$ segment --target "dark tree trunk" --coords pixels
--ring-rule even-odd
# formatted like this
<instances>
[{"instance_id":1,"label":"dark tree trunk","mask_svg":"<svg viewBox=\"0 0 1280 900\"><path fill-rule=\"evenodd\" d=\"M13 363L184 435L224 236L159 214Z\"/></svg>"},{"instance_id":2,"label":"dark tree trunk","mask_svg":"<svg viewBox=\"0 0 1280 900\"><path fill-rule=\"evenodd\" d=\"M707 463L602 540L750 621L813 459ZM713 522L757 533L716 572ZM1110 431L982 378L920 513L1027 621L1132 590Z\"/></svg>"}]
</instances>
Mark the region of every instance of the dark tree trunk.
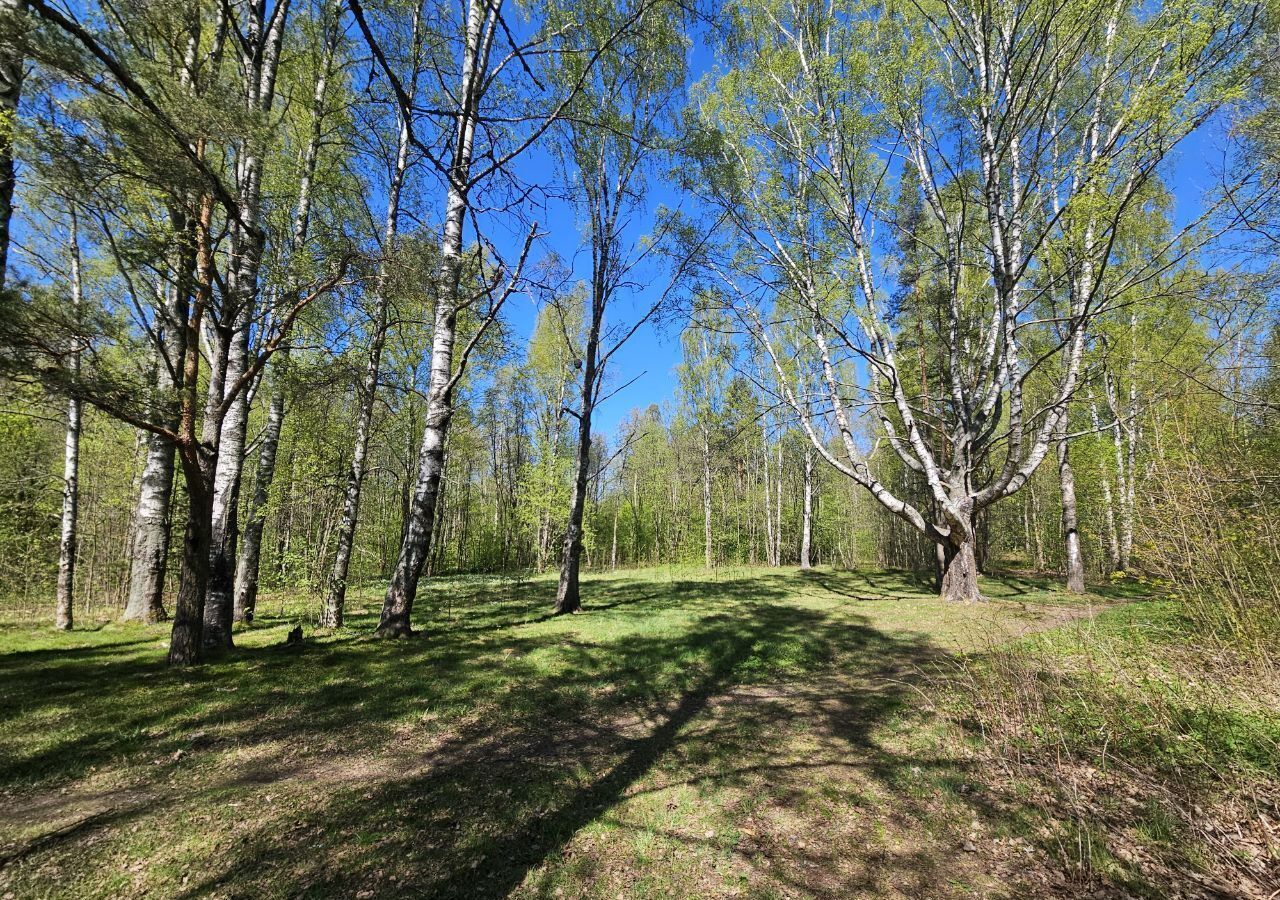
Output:
<instances>
[{"instance_id":1,"label":"dark tree trunk","mask_svg":"<svg viewBox=\"0 0 1280 900\"><path fill-rule=\"evenodd\" d=\"M578 612L581 608L579 574L583 543L582 539L591 445L591 402L589 397L595 392L588 386L583 392L583 407L579 421L579 435L575 463L575 477L568 520L564 542L554 614L559 615ZM589 385L594 381L594 365L589 363L584 381Z\"/></svg>"},{"instance_id":2,"label":"dark tree trunk","mask_svg":"<svg viewBox=\"0 0 1280 900\"><path fill-rule=\"evenodd\" d=\"M231 649L233 645L234 594L237 541L239 534L238 511L248 412L247 398L242 393L231 406L222 427L211 499L211 525L210 558L204 614L203 640L207 649ZM228 377L239 378L243 369L228 366Z\"/></svg>"},{"instance_id":3,"label":"dark tree trunk","mask_svg":"<svg viewBox=\"0 0 1280 900\"><path fill-rule=\"evenodd\" d=\"M266 429L261 443L254 483L254 491L247 513L247 519L236 569L233 619L237 622L252 623L255 617L259 580L261 549L270 487L274 478L277 454L284 417L284 390L276 387L272 394ZM278 366L274 377L283 377L282 366Z\"/></svg>"},{"instance_id":4,"label":"dark tree trunk","mask_svg":"<svg viewBox=\"0 0 1280 900\"><path fill-rule=\"evenodd\" d=\"M939 594L942 600L955 602L974 602L983 600L978 584L978 570L975 552L975 542L971 532L957 543L949 541L943 544L943 560Z\"/></svg>"},{"instance_id":5,"label":"dark tree trunk","mask_svg":"<svg viewBox=\"0 0 1280 900\"><path fill-rule=\"evenodd\" d=\"M1083 593L1085 589L1084 567L1078 527L1077 504L1073 471L1069 456L1069 444L1067 438L1060 438L1057 443L1057 450L1062 501L1062 525L1064 537L1066 591L1072 593Z\"/></svg>"},{"instance_id":6,"label":"dark tree trunk","mask_svg":"<svg viewBox=\"0 0 1280 900\"><path fill-rule=\"evenodd\" d=\"M203 634L205 597L208 584L212 521L212 459L202 459L203 455L198 448L183 448L183 471L187 489L189 506L184 537L181 579L175 609L168 660L171 665L192 665L201 661L204 643Z\"/></svg>"}]
</instances>

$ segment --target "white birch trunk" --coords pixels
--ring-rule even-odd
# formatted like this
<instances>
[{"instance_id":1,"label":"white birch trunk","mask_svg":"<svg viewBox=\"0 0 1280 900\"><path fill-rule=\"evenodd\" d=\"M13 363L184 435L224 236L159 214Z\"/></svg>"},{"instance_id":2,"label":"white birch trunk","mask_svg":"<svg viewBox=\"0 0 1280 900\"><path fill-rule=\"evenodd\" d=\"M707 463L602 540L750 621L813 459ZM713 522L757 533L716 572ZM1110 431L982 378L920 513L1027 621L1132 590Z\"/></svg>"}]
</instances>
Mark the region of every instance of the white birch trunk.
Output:
<instances>
[{"instance_id":1,"label":"white birch trunk","mask_svg":"<svg viewBox=\"0 0 1280 900\"><path fill-rule=\"evenodd\" d=\"M63 490L57 594L56 627L61 630L71 630L74 618L74 580L77 544L79 449L82 418L81 402L77 399L71 399L68 404L68 412L65 432ZM74 209L70 213L70 269L73 315L79 319L83 301L83 290L76 215ZM80 371L79 337L70 357L70 378L78 379Z\"/></svg>"},{"instance_id":2,"label":"white birch trunk","mask_svg":"<svg viewBox=\"0 0 1280 900\"><path fill-rule=\"evenodd\" d=\"M407 168L410 145L409 123L402 118L399 126L397 155L390 184L383 239L383 258L380 264L377 280L373 326L368 357L360 391L351 464L346 476L342 516L338 528L336 553L320 621L322 627L342 627L348 571L355 538L363 480L365 476L368 444L381 368L381 358L388 328L389 303L386 290L388 255L393 252L399 224L400 198ZM414 40L416 45L419 24L415 17Z\"/></svg>"}]
</instances>

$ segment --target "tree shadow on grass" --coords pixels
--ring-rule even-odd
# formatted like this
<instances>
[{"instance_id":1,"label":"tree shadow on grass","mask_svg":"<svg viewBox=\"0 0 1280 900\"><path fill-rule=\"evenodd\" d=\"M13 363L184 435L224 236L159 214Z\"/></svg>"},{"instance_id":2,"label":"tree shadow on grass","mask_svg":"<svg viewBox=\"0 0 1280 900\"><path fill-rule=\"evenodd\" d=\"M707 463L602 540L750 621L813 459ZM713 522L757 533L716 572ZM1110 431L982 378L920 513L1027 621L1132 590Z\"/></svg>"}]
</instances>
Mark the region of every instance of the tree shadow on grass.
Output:
<instances>
[{"instance_id":1,"label":"tree shadow on grass","mask_svg":"<svg viewBox=\"0 0 1280 900\"><path fill-rule=\"evenodd\" d=\"M903 688L883 678L938 655L928 643L886 635L855 614L830 615L777 602L781 587L758 580L721 586L736 598L731 612L710 613L679 634L638 637L633 634L608 643L572 641L554 647L564 663L551 673L512 672L504 695L482 720L463 727L416 763L401 758L405 773L340 791L295 829L296 842L283 841L274 822L239 843L187 896L209 893L266 893L282 878L314 896L348 896L357 891L439 897L503 897L527 883L545 862L561 859L577 833L641 791L645 779L700 779L732 785L769 768L775 729L793 727L797 713L815 714L829 744L831 758L808 761L813 766L841 765L873 755L867 771L882 780L919 761L894 759L875 746L870 733L903 702ZM833 665L856 665L868 680L865 689L818 697L802 681ZM743 708L749 714L725 716L725 708L738 709L744 689L751 698Z\"/></svg>"},{"instance_id":2,"label":"tree shadow on grass","mask_svg":"<svg viewBox=\"0 0 1280 900\"><path fill-rule=\"evenodd\" d=\"M613 820L657 834L664 829L636 821L630 804L662 790L735 790L783 806L805 802L812 777L852 768L894 795L902 816L920 815L913 773L944 771L953 763L881 747L873 735L905 704L905 672L942 655L928 640L878 631L850 604L820 610L795 604L795 575L780 573L705 582L612 578L589 581L590 613L553 622L529 614L549 603L551 584L524 584L518 597L479 583L458 594L467 624L458 628L438 602L425 607L424 637L402 642L372 641L348 631L289 652L273 647L243 649L197 671L171 672L147 656L21 661L11 667L17 711L39 723L60 706L78 719L76 731L0 759L0 788L150 756L160 757L146 776L170 785L151 806L162 829L198 813L232 820L233 837L204 843L181 863L194 873L181 895L344 896L371 889L375 896L501 897L518 890L543 894L550 868L598 863L575 847L583 829ZM819 846L798 855L782 845L741 849L729 839L719 850L743 873L772 860L767 880L833 898L905 867L925 887L954 856L953 849L884 851L878 864L824 886L814 881L813 867L840 870L834 851ZM111 838L75 850L66 867L82 871L118 865ZM703 840L674 823L670 840L688 849ZM796 757L785 737L799 729L814 750ZM73 852L68 841L57 840L39 853Z\"/></svg>"}]
</instances>

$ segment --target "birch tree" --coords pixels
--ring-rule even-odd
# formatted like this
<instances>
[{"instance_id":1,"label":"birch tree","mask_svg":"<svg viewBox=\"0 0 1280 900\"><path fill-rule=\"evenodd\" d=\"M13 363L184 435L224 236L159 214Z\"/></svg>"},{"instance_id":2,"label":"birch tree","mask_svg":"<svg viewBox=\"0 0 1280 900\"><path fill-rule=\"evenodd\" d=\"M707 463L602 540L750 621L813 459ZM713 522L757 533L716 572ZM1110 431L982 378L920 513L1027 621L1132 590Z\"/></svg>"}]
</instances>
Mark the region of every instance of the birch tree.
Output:
<instances>
[{"instance_id":1,"label":"birch tree","mask_svg":"<svg viewBox=\"0 0 1280 900\"><path fill-rule=\"evenodd\" d=\"M1149 7L1104 0L1019 5L945 2L871 7L857 2L824 7L751 2L734 5L727 46L733 69L706 85L702 118L713 130L706 150L709 197L732 221L732 248L716 267L757 346L780 372L780 400L792 409L819 457L870 492L883 507L942 548L941 595L954 600L980 599L974 550L976 516L1023 486L1054 444L1081 383L1082 363L1092 328L1123 289L1169 267L1186 246L1174 240L1151 257L1114 272L1112 248L1143 190L1178 143L1240 89L1241 60L1258 28L1259 7L1252 3L1178 2ZM941 381L925 389L911 374L889 301L897 285L892 256L877 252L877 228L908 228L931 262L926 274L940 305L934 341L943 351ZM868 436L885 444L924 486L930 505L915 503L886 486L871 459ZM905 226L893 216L893 183L905 168L918 184L925 215ZM810 392L781 372L784 358L808 356L822 373L820 388ZM1045 402L1029 406L1028 386L1041 378L1052 384ZM819 417L828 420L839 438L838 451L820 440ZM801 342L785 342L782 323L804 325Z\"/></svg>"},{"instance_id":2,"label":"birch tree","mask_svg":"<svg viewBox=\"0 0 1280 900\"><path fill-rule=\"evenodd\" d=\"M605 319L627 292L635 293L635 283L677 224L673 218L656 216L656 235L643 242L627 236L639 225L633 220L645 212L646 168L661 150L684 79L684 38L674 8L659 9L625 32L594 65L585 81L579 72L585 63L578 56L604 43L635 13L625 6L615 11L601 7L575 8L575 14L584 12L588 25L572 34L579 55L569 55L569 78L582 85L565 119L566 156L590 244L590 278L587 290L584 329L579 341L564 335L582 369L576 407L563 407L578 423L572 485L555 607L556 614L575 613L581 608L579 577L583 547L583 526L592 454L592 417L604 394L609 363L642 326L660 313L672 295L677 280L655 285L647 279L652 295L640 301L639 313L610 322Z\"/></svg>"},{"instance_id":3,"label":"birch tree","mask_svg":"<svg viewBox=\"0 0 1280 900\"><path fill-rule=\"evenodd\" d=\"M492 244L476 233L489 257L476 282L464 279L466 229L479 227L483 194L508 181L511 167L560 120L598 59L620 35L644 16L650 0L635 9L602 44L580 52L585 59L577 77L561 90L548 91L530 62L554 54L555 33L535 28L529 37L519 37L506 18L503 0L466 0L454 40L448 43L454 55L452 67L442 64L436 75L443 87L440 105L424 107L415 103L388 62L377 33L360 0L349 2L359 29L393 88L408 122L421 111L441 138L435 146L413 131L409 138L441 178L444 195L439 270L434 285L434 318L427 403L415 485L400 552L384 601L377 634L392 637L412 634L411 614L423 568L430 553L444 464L445 446L454 410L454 394L471 352L519 284L538 227L531 226L514 260L504 266ZM459 313L483 306L479 326L469 341L457 350ZM512 97L529 98L524 110L512 111ZM569 22L562 30L581 28L581 23Z\"/></svg>"},{"instance_id":4,"label":"birch tree","mask_svg":"<svg viewBox=\"0 0 1280 900\"><path fill-rule=\"evenodd\" d=\"M253 490L246 511L246 521L236 568L233 620L251 622L255 614L263 533L269 493L275 474L277 453L285 418L287 370L289 349L286 345L273 361L266 425L260 441ZM339 4L331 0L324 0L319 13L319 44L314 73L314 85L298 173L296 204L282 255L286 264L305 257L303 252L310 230L317 167L320 161L327 114L331 118L330 85L341 35L342 16ZM277 289L276 308L287 309L292 297L280 296Z\"/></svg>"},{"instance_id":5,"label":"birch tree","mask_svg":"<svg viewBox=\"0 0 1280 900\"><path fill-rule=\"evenodd\" d=\"M230 45L239 70L242 112L251 125L234 143L235 163L233 174L237 215L230 217L223 301L205 323L204 334L218 363L213 366L208 384L203 440L218 447L211 502L213 513L208 594L204 607L203 640L207 648L227 649L232 646L236 557L239 535L240 494L253 378L242 388L236 388L251 364L253 328L259 315L264 315L259 294L261 266L268 236L262 194L270 128L279 127L274 108L282 45L291 10L290 0L282 0L271 6L250 2L233 4L228 12ZM215 414L225 403L227 412L220 418Z\"/></svg>"},{"instance_id":6,"label":"birch tree","mask_svg":"<svg viewBox=\"0 0 1280 900\"><path fill-rule=\"evenodd\" d=\"M68 400L65 436L63 479L63 498L59 552L56 618L56 626L61 630L70 630L73 626L73 619L79 497L80 441L82 422L82 408L80 399L73 395ZM83 286L77 214L73 205L68 212L68 266L73 320L79 320L83 303ZM70 349L68 378L73 382L79 378L81 353L78 344Z\"/></svg>"}]
</instances>

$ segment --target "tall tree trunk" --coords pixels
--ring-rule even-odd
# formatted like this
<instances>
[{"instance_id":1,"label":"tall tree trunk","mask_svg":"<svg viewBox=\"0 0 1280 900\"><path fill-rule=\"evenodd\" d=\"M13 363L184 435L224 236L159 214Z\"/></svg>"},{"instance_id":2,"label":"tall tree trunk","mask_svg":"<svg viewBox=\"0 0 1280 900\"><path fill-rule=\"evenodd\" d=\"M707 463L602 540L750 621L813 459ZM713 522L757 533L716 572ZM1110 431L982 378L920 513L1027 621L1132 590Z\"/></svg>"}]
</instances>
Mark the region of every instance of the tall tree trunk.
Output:
<instances>
[{"instance_id":1,"label":"tall tree trunk","mask_svg":"<svg viewBox=\"0 0 1280 900\"><path fill-rule=\"evenodd\" d=\"M171 509L174 482L175 448L169 439L150 432L145 436L146 454L133 521L129 588L123 620L151 624L167 619L163 601L171 535ZM173 394L182 389L188 332L185 319L190 307L197 257L195 247L196 221L180 207L171 207L169 215L175 235L182 236L174 253L173 285L159 290L165 291L156 356L155 402L151 411L159 423L176 432L180 424L181 400ZM179 81L185 89L193 85L200 47L198 17L190 36Z\"/></svg>"},{"instance_id":2,"label":"tall tree trunk","mask_svg":"<svg viewBox=\"0 0 1280 900\"><path fill-rule=\"evenodd\" d=\"M229 407L219 434L211 497L210 561L207 576L207 590L204 608L203 642L207 649L231 649L232 645L233 606L239 498L244 451L247 437L248 397L242 390ZM248 321L244 319L240 333L230 335L224 381L227 386L234 384L244 373L248 355L247 338ZM210 395L208 409L215 409L224 400L221 387L215 395Z\"/></svg>"},{"instance_id":3,"label":"tall tree trunk","mask_svg":"<svg viewBox=\"0 0 1280 900\"><path fill-rule=\"evenodd\" d=\"M444 463L445 442L452 416L451 385L456 326L462 232L466 201L461 193L452 190L442 245L442 262L434 328L428 400L414 492L409 507L401 549L384 601L378 634L387 637L412 635L411 619L412 609L423 566L430 552Z\"/></svg>"},{"instance_id":4,"label":"tall tree trunk","mask_svg":"<svg viewBox=\"0 0 1280 900\"><path fill-rule=\"evenodd\" d=\"M236 573L234 621L252 622L255 615L263 534L270 489L274 479L279 443L283 428L288 350L283 348L273 366L267 425L261 441L253 491L246 514L246 521ZM309 140L303 154L297 201L289 247L289 255L292 259L304 246L309 228L312 189L319 153L329 78L340 32L338 11L333 3L328 3L324 12L324 45L317 80L313 91Z\"/></svg>"},{"instance_id":5,"label":"tall tree trunk","mask_svg":"<svg viewBox=\"0 0 1280 900\"><path fill-rule=\"evenodd\" d=\"M81 402L74 398L69 401L65 438L63 494L57 591L56 628L69 631L73 626L74 582L77 542L77 524L79 500L79 449L82 415ZM73 208L70 212L70 270L73 313L78 320L83 302L80 258L76 215ZM78 342L70 354L70 377L74 383L80 377L80 352Z\"/></svg>"},{"instance_id":6,"label":"tall tree trunk","mask_svg":"<svg viewBox=\"0 0 1280 900\"><path fill-rule=\"evenodd\" d=\"M351 465L346 476L342 516L338 529L336 554L319 623L322 627L337 628L343 624L345 597L349 567L356 530L369 441L380 371L381 359L388 327L388 301L386 287L388 256L393 252L398 229L401 193L407 168L410 145L409 123L402 114L399 123L397 156L390 184L382 247L383 255L377 279L373 328L364 376L361 384ZM418 37L418 20L415 16L414 45L416 49ZM416 71L410 83L416 82Z\"/></svg>"},{"instance_id":7,"label":"tall tree trunk","mask_svg":"<svg viewBox=\"0 0 1280 900\"><path fill-rule=\"evenodd\" d=\"M713 567L715 563L712 522L712 497L710 441L707 428L703 426L702 431L702 492L704 531L704 563L707 568Z\"/></svg>"},{"instance_id":8,"label":"tall tree trunk","mask_svg":"<svg viewBox=\"0 0 1280 900\"><path fill-rule=\"evenodd\" d=\"M210 378L209 407L215 408L225 401L224 390L232 390L250 362L249 336L259 293L259 272L266 239L261 226L261 196L264 159L260 136L250 136L237 163L237 184L241 216L232 222L227 318L221 324L227 364L222 378ZM231 648L239 528L238 513L249 413L249 392L241 388L231 402L216 442L218 455L214 475L212 503L211 555L204 613L204 643L207 648ZM263 116L271 111L283 33L288 17L287 3L274 13L268 29L262 18L262 8L246 3L247 20L242 26L250 40L242 44L241 68L245 74L245 109L252 115Z\"/></svg>"},{"instance_id":9,"label":"tall tree trunk","mask_svg":"<svg viewBox=\"0 0 1280 900\"><path fill-rule=\"evenodd\" d=\"M16 48L11 45L0 45L0 288L5 287L11 222L16 181L14 153L14 135L24 73L23 59ZM0 13L17 14L25 10L27 4L22 0L0 0Z\"/></svg>"},{"instance_id":10,"label":"tall tree trunk","mask_svg":"<svg viewBox=\"0 0 1280 900\"><path fill-rule=\"evenodd\" d=\"M812 519L813 509L813 469L814 463L812 451L806 449L803 461L803 479L802 535L799 566L803 569L811 568Z\"/></svg>"},{"instance_id":11,"label":"tall tree trunk","mask_svg":"<svg viewBox=\"0 0 1280 900\"><path fill-rule=\"evenodd\" d=\"M262 543L270 488L273 481L285 410L285 394L282 386L274 385L268 411L268 419L259 448L258 464L255 472L254 489L246 513L246 522L236 569L233 620L237 622L252 623L256 613ZM282 381L285 376L283 363L275 366L273 381Z\"/></svg>"},{"instance_id":12,"label":"tall tree trunk","mask_svg":"<svg viewBox=\"0 0 1280 900\"><path fill-rule=\"evenodd\" d=\"M568 519L566 527L555 606L555 615L577 613L581 608L579 577L580 563L583 545L583 523L590 462L592 417L596 396L597 356L604 305L602 297L593 302L592 319L587 338L583 380L578 417L578 438L574 462L575 472Z\"/></svg>"},{"instance_id":13,"label":"tall tree trunk","mask_svg":"<svg viewBox=\"0 0 1280 900\"><path fill-rule=\"evenodd\" d=\"M477 111L488 70L489 51L502 0L485 3L469 0L463 66L458 90L459 104L454 116L453 154L448 171L448 185L441 245L441 264L438 278L427 407L415 488L401 549L384 602L377 634L390 637L412 635L411 613L422 568L429 555L444 464L445 444L453 414L452 403L454 350L459 303L463 231L469 206L469 194Z\"/></svg>"},{"instance_id":14,"label":"tall tree trunk","mask_svg":"<svg viewBox=\"0 0 1280 900\"><path fill-rule=\"evenodd\" d=\"M1085 589L1084 568L1078 526L1077 504L1073 469L1069 458L1069 440L1064 434L1057 439L1057 452L1059 464L1059 476L1062 499L1062 525L1064 538L1066 590L1071 593L1083 593Z\"/></svg>"},{"instance_id":15,"label":"tall tree trunk","mask_svg":"<svg viewBox=\"0 0 1280 900\"><path fill-rule=\"evenodd\" d=\"M212 306L214 278L211 236L213 199L207 194L201 198L199 214L195 224L196 266L196 288L189 302L179 293L184 334L178 439L176 449L188 496L188 511L183 543L181 576L171 631L168 661L170 665L193 665L201 660L203 653L203 621L208 579L212 524L212 485L216 459L216 443L204 439L210 434L216 435L216 422L206 422L205 434L198 436L196 427L199 373L201 358L200 337L203 319ZM202 141L198 149L203 153Z\"/></svg>"}]
</instances>

